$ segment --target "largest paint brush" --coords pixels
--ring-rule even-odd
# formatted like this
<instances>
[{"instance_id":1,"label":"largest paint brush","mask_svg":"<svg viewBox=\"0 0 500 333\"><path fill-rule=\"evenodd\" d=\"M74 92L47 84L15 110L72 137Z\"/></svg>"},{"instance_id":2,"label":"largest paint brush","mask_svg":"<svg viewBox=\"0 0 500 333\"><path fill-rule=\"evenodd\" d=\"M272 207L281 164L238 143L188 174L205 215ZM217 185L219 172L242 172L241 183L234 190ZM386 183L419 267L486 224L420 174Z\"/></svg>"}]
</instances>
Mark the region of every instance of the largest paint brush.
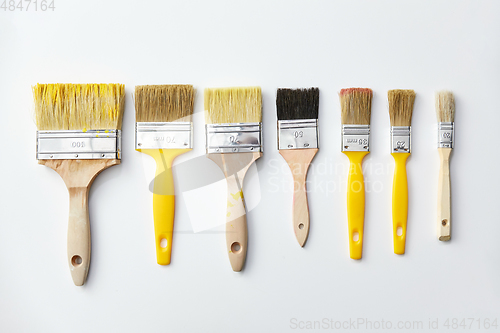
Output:
<instances>
[{"instance_id":1,"label":"largest paint brush","mask_svg":"<svg viewBox=\"0 0 500 333\"><path fill-rule=\"evenodd\" d=\"M124 105L124 85L118 84L38 84L33 89L35 104L35 115L37 127L37 158L40 163L53 169L62 177L68 189L70 198L67 250L68 262L75 285L80 286L85 283L89 269L91 248L91 241L88 206L88 197L90 186L97 175L106 168L120 163L121 153L121 128Z\"/></svg>"},{"instance_id":2,"label":"largest paint brush","mask_svg":"<svg viewBox=\"0 0 500 333\"><path fill-rule=\"evenodd\" d=\"M262 123L262 100L260 87L249 87L247 88L229 88L205 89L204 100L206 115L206 139L207 157L215 162L224 173L227 183L226 241L229 258L233 271L241 271L245 263L247 248L247 225L246 212L242 188L245 174L252 163L262 155Z\"/></svg>"}]
</instances>

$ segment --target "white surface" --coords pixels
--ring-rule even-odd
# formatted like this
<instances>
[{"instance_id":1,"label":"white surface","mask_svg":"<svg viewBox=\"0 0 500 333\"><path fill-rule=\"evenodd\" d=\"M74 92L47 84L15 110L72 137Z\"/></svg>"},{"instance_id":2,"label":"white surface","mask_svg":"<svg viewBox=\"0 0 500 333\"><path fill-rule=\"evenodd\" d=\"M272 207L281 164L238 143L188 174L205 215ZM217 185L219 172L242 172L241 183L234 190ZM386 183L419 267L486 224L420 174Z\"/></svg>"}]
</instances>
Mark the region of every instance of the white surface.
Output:
<instances>
[{"instance_id":1,"label":"white surface","mask_svg":"<svg viewBox=\"0 0 500 333\"><path fill-rule=\"evenodd\" d=\"M500 315L500 255L498 207L498 148L500 72L500 1L231 1L55 1L55 12L0 12L0 139L3 144L1 170L3 178L0 194L0 332L260 332L294 331L294 324L331 319L342 322L362 318L378 323L390 321L393 328L401 321L421 321L425 332L429 321L438 319L441 330L447 318L491 319ZM262 200L249 214L249 253L244 273L232 273L225 249L224 234L218 230L193 234L185 201L178 195L172 265L165 267L156 265L153 241L152 203L141 155L133 150L134 109L131 94L136 84L193 83L197 89L196 112L202 111L202 92L205 87L261 84L263 91L265 154L257 163ZM35 126L31 120L32 100L30 86L39 82L120 82L126 84L127 94L123 133L123 162L97 177L90 194L92 233L92 262L87 284L80 288L73 286L66 262L66 232L68 198L64 183L54 171L35 163ZM299 248L291 228L291 175L277 150L274 100L276 87L320 87L321 148L309 174L310 187L311 232L305 248ZM342 87L373 87L372 152L364 163L367 185L364 258L357 262L348 258L345 192L347 158L340 153L340 115L337 93ZM411 88L417 91L413 122L413 154L408 163L410 198L407 252L404 256L393 255L391 228L391 191L393 162L388 150L389 128L386 91L395 88ZM437 241L435 227L438 163L433 92L448 88L456 94L456 148L451 158L453 217L453 239L449 244ZM216 165L202 156L190 167L199 179L222 176ZM195 151L203 152L203 122L195 122ZM176 171L177 189L182 192L192 179L178 167ZM178 166L194 158L195 153L178 158ZM153 176L153 168L146 169L147 176Z\"/></svg>"}]
</instances>

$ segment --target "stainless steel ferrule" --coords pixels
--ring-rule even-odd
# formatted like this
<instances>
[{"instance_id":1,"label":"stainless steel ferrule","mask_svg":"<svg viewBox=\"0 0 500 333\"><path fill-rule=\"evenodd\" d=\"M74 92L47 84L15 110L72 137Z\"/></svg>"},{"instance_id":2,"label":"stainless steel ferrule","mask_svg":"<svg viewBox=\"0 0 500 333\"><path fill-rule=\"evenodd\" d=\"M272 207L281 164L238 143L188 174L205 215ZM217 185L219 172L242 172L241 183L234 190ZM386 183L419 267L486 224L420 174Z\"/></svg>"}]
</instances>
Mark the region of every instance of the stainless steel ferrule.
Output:
<instances>
[{"instance_id":1,"label":"stainless steel ferrule","mask_svg":"<svg viewBox=\"0 0 500 333\"><path fill-rule=\"evenodd\" d=\"M342 127L342 151L369 151L370 125L361 125L343 124Z\"/></svg>"},{"instance_id":2,"label":"stainless steel ferrule","mask_svg":"<svg viewBox=\"0 0 500 333\"><path fill-rule=\"evenodd\" d=\"M454 122L438 122L438 148L454 148Z\"/></svg>"},{"instance_id":3,"label":"stainless steel ferrule","mask_svg":"<svg viewBox=\"0 0 500 333\"><path fill-rule=\"evenodd\" d=\"M192 122L137 122L135 130L135 149L193 149L192 138Z\"/></svg>"},{"instance_id":4,"label":"stainless steel ferrule","mask_svg":"<svg viewBox=\"0 0 500 333\"><path fill-rule=\"evenodd\" d=\"M206 124L206 149L207 153L225 153L248 152L262 152L262 123L236 123L232 124Z\"/></svg>"},{"instance_id":5,"label":"stainless steel ferrule","mask_svg":"<svg viewBox=\"0 0 500 333\"><path fill-rule=\"evenodd\" d=\"M318 132L318 119L298 119L296 120L278 120L278 149L297 149L318 148L319 143Z\"/></svg>"},{"instance_id":6,"label":"stainless steel ferrule","mask_svg":"<svg viewBox=\"0 0 500 333\"><path fill-rule=\"evenodd\" d=\"M393 153L411 153L411 126L391 126L391 144L392 142L391 151Z\"/></svg>"},{"instance_id":7,"label":"stainless steel ferrule","mask_svg":"<svg viewBox=\"0 0 500 333\"><path fill-rule=\"evenodd\" d=\"M37 131L37 159L121 159L121 130L89 130L85 131L71 130L55 130L53 131Z\"/></svg>"}]
</instances>

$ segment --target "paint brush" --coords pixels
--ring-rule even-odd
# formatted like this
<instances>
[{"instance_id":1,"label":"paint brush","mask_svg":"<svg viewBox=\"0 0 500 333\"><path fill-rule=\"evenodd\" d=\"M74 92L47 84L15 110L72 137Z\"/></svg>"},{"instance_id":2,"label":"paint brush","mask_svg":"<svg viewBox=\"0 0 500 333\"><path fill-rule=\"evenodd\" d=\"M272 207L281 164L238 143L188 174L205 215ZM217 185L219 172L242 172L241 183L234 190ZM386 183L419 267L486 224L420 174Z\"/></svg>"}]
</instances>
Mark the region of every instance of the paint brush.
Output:
<instances>
[{"instance_id":1,"label":"paint brush","mask_svg":"<svg viewBox=\"0 0 500 333\"><path fill-rule=\"evenodd\" d=\"M178 156L192 150L192 120L194 97L194 90L192 85L147 85L145 86L136 86L135 91L136 125L136 134L135 147L137 151L142 152L154 158L156 163L156 172L154 181L153 206L154 225L157 263L161 265L169 265L171 260L174 222L175 202L175 196L172 166L174 159Z\"/></svg>"},{"instance_id":2,"label":"paint brush","mask_svg":"<svg viewBox=\"0 0 500 333\"><path fill-rule=\"evenodd\" d=\"M436 92L435 98L438 127L438 150L440 158L440 167L438 185L438 214L437 218L438 224L438 236L440 241L449 241L451 238L451 195L449 161L450 155L454 146L454 127L455 105L454 96L452 92L446 91Z\"/></svg>"},{"instance_id":3,"label":"paint brush","mask_svg":"<svg viewBox=\"0 0 500 333\"><path fill-rule=\"evenodd\" d=\"M318 133L318 124L319 88L310 88L308 89L277 89L276 103L278 122L278 146L279 152L283 157L289 166L291 170L294 182L293 203L293 229L300 246L304 246L309 234L310 221L306 185L306 178L309 166L312 160L318 151L319 144Z\"/></svg>"},{"instance_id":4,"label":"paint brush","mask_svg":"<svg viewBox=\"0 0 500 333\"><path fill-rule=\"evenodd\" d=\"M393 182L392 201L393 234L394 244L394 254L405 254L405 247L407 228L408 206L408 190L406 166L406 162L411 153L411 120L416 93L412 90L388 90L389 111L391 127L391 153L395 161L395 170Z\"/></svg>"},{"instance_id":5,"label":"paint brush","mask_svg":"<svg viewBox=\"0 0 500 333\"><path fill-rule=\"evenodd\" d=\"M350 258L355 259L361 259L364 234L364 221L365 199L364 179L362 169L362 160L369 153L370 137L370 128L371 102L373 94L372 90L367 88L349 88L340 90L341 115L342 127L342 151L349 159L350 163L348 180L347 199L347 211L349 240Z\"/></svg>"},{"instance_id":6,"label":"paint brush","mask_svg":"<svg viewBox=\"0 0 500 333\"><path fill-rule=\"evenodd\" d=\"M241 271L245 262L247 250L247 225L246 212L242 188L245 174L252 163L262 156L262 100L260 87L246 87L242 88L221 88L205 89L204 100L206 116L206 143L207 157L215 162L224 173L227 183L226 241L229 258L233 271Z\"/></svg>"},{"instance_id":7,"label":"paint brush","mask_svg":"<svg viewBox=\"0 0 500 333\"><path fill-rule=\"evenodd\" d=\"M121 154L121 129L124 106L124 85L120 84L37 84L33 89L35 108L35 116L37 128L37 158L39 163L55 170L63 179L68 189L70 198L67 249L68 262L74 284L80 286L85 283L89 269L91 249L91 240L88 205L88 195L91 184L99 173L110 166L120 164Z\"/></svg>"}]
</instances>

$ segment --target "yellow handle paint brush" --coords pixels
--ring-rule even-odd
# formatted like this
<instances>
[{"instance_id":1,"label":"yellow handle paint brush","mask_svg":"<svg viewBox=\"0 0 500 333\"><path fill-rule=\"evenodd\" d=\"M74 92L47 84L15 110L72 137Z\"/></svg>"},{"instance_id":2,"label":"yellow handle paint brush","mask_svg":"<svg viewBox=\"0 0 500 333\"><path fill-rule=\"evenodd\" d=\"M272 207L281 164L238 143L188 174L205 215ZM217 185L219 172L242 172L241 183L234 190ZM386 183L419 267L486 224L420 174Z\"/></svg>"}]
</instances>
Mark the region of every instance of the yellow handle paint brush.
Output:
<instances>
[{"instance_id":1,"label":"yellow handle paint brush","mask_svg":"<svg viewBox=\"0 0 500 333\"><path fill-rule=\"evenodd\" d=\"M350 258L355 259L361 259L364 234L364 220L365 200L364 179L362 171L362 160L369 152L369 146L371 106L372 90L365 88L350 88L340 90L341 115L342 125L342 152L349 158L350 164L348 181L347 200L348 231L349 239Z\"/></svg>"},{"instance_id":2,"label":"yellow handle paint brush","mask_svg":"<svg viewBox=\"0 0 500 333\"><path fill-rule=\"evenodd\" d=\"M408 205L408 188L406 166L406 162L411 152L411 120L416 93L412 90L390 90L388 92L390 123L391 123L391 153L395 161L395 171L393 183L392 201L393 234L394 244L394 254L405 254L405 248L407 229Z\"/></svg>"},{"instance_id":3,"label":"yellow handle paint brush","mask_svg":"<svg viewBox=\"0 0 500 333\"><path fill-rule=\"evenodd\" d=\"M194 97L194 90L192 85L152 85L150 86L136 86L135 93L136 121L136 150L144 153L154 158L156 162L156 171L154 183L153 204L155 238L157 263L161 265L169 265L171 261L172 246L174 225L175 197L172 169L173 160L178 156L192 150L192 120Z\"/></svg>"},{"instance_id":4,"label":"yellow handle paint brush","mask_svg":"<svg viewBox=\"0 0 500 333\"><path fill-rule=\"evenodd\" d=\"M293 203L293 229L297 240L300 246L304 246L308 236L310 223L306 184L306 178L310 163L318 151L318 124L319 88L311 88L309 89L278 89L277 94L276 101L278 121L278 146L279 152L287 162L292 172L294 182Z\"/></svg>"},{"instance_id":5,"label":"yellow handle paint brush","mask_svg":"<svg viewBox=\"0 0 500 333\"><path fill-rule=\"evenodd\" d=\"M37 127L37 158L40 164L50 167L62 177L69 191L70 200L67 247L68 262L74 284L81 287L86 281L90 263L91 245L91 238L88 205L88 197L91 184L100 172L111 166L121 163L121 129L124 106L124 85L120 84L38 84L33 89L35 104L35 115Z\"/></svg>"},{"instance_id":6,"label":"yellow handle paint brush","mask_svg":"<svg viewBox=\"0 0 500 333\"><path fill-rule=\"evenodd\" d=\"M262 100L260 87L250 87L246 88L227 88L205 89L204 100L206 116L206 139L207 157L215 162L221 169L226 177L227 185L226 239L227 250L233 271L241 271L245 262L247 250L247 225L246 212L243 194L243 183L247 170L254 161L262 156Z\"/></svg>"},{"instance_id":7,"label":"yellow handle paint brush","mask_svg":"<svg viewBox=\"0 0 500 333\"><path fill-rule=\"evenodd\" d=\"M442 91L435 94L438 125L438 148L440 159L440 167L438 185L438 214L437 219L438 237L440 241L449 241L451 238L451 191L450 180L449 161L450 155L454 146L454 127L455 103L453 93L448 91Z\"/></svg>"}]
</instances>

